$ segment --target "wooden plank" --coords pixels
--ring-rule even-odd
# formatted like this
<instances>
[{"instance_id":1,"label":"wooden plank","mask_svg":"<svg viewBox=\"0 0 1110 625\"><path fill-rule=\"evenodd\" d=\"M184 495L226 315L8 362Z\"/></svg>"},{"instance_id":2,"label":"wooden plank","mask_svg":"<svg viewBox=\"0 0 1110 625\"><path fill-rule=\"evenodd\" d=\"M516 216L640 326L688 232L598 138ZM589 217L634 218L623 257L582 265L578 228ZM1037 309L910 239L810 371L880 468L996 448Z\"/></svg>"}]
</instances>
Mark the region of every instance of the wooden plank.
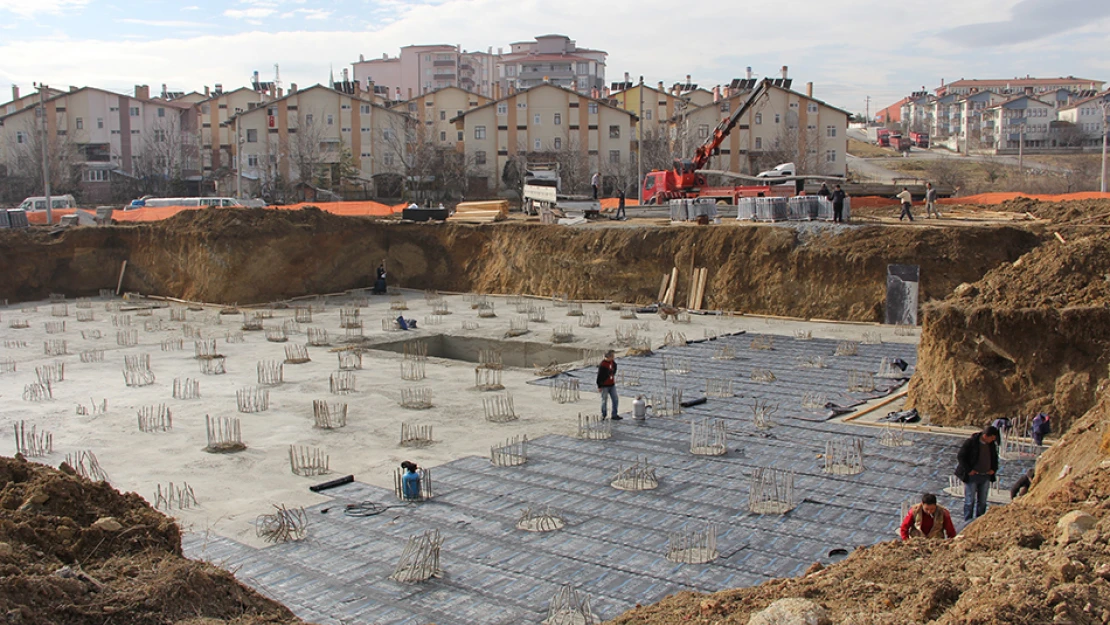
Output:
<instances>
[{"instance_id":1,"label":"wooden plank","mask_svg":"<svg viewBox=\"0 0 1110 625\"><path fill-rule=\"evenodd\" d=\"M678 272L678 267L672 267L670 284L665 299L665 303L672 306L676 295L676 291Z\"/></svg>"},{"instance_id":2,"label":"wooden plank","mask_svg":"<svg viewBox=\"0 0 1110 625\"><path fill-rule=\"evenodd\" d=\"M701 310L705 291L708 270L705 266L699 269L699 279L693 308L696 310Z\"/></svg>"},{"instance_id":3,"label":"wooden plank","mask_svg":"<svg viewBox=\"0 0 1110 625\"><path fill-rule=\"evenodd\" d=\"M656 301L660 302L664 301L665 296L668 288L669 278L669 274L663 273L662 279L660 287L658 296Z\"/></svg>"},{"instance_id":4,"label":"wooden plank","mask_svg":"<svg viewBox=\"0 0 1110 625\"><path fill-rule=\"evenodd\" d=\"M120 295L122 287L122 283L124 278L125 272L128 262L126 259L122 263L117 286L116 295Z\"/></svg>"}]
</instances>

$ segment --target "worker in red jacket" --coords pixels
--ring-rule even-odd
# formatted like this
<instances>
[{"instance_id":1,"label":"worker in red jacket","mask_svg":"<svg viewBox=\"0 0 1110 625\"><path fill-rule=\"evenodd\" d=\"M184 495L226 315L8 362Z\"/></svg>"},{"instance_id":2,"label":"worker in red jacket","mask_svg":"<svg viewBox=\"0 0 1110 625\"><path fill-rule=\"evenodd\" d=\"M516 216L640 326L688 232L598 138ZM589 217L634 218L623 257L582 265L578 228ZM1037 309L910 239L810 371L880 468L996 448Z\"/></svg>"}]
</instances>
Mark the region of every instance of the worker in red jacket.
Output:
<instances>
[{"instance_id":1,"label":"worker in red jacket","mask_svg":"<svg viewBox=\"0 0 1110 625\"><path fill-rule=\"evenodd\" d=\"M937 504L936 496L930 492L922 495L921 503L914 505L903 520L900 529L900 536L903 541L908 540L913 537L938 538L955 538L956 532L949 513L945 508Z\"/></svg>"}]
</instances>

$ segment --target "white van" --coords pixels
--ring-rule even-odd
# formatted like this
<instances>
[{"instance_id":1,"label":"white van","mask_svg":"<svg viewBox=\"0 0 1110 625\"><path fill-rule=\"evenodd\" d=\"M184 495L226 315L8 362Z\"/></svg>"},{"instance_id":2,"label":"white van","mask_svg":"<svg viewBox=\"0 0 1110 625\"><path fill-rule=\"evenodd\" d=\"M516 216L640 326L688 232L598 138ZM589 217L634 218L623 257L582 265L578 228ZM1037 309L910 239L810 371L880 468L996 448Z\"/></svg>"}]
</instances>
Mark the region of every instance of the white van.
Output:
<instances>
[{"instance_id":1,"label":"white van","mask_svg":"<svg viewBox=\"0 0 1110 625\"><path fill-rule=\"evenodd\" d=\"M146 198L132 201L130 205L126 209L133 209L145 207L233 207L242 205L236 199L225 197L179 197L177 198Z\"/></svg>"},{"instance_id":2,"label":"white van","mask_svg":"<svg viewBox=\"0 0 1110 625\"><path fill-rule=\"evenodd\" d=\"M26 198L18 208L29 212L46 210L46 198L42 196ZM51 196L51 209L57 209L77 208L77 203L72 195L60 195L58 196Z\"/></svg>"}]
</instances>

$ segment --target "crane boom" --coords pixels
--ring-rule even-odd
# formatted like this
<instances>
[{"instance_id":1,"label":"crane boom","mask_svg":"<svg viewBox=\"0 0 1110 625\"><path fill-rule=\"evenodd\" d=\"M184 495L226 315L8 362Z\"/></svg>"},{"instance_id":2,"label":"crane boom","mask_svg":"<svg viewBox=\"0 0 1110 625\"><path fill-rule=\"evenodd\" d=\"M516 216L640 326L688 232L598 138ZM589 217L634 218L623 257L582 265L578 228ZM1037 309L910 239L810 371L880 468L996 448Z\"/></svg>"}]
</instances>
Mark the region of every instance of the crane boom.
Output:
<instances>
[{"instance_id":1,"label":"crane boom","mask_svg":"<svg viewBox=\"0 0 1110 625\"><path fill-rule=\"evenodd\" d=\"M704 169L715 152L731 132L738 122L767 90L768 80L764 78L758 87L754 89L746 101L726 119L721 121L719 125L712 131L703 144L696 149L692 161L695 170Z\"/></svg>"}]
</instances>

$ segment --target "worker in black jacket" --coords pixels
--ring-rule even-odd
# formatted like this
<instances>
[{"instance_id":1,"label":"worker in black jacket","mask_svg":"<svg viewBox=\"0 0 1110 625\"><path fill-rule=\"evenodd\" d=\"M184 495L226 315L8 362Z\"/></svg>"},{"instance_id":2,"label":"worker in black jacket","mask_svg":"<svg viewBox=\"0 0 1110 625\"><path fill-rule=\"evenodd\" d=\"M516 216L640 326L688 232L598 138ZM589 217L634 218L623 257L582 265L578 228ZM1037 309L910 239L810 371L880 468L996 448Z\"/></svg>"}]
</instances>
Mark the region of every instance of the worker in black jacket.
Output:
<instances>
[{"instance_id":1,"label":"worker in black jacket","mask_svg":"<svg viewBox=\"0 0 1110 625\"><path fill-rule=\"evenodd\" d=\"M618 413L618 398L615 383L617 364L614 359L615 355L614 350L608 350L598 367L597 382L598 390L601 396L601 417L604 419L608 417L607 404L607 399L611 400L612 408L612 420L622 420Z\"/></svg>"},{"instance_id":2,"label":"worker in black jacket","mask_svg":"<svg viewBox=\"0 0 1110 625\"><path fill-rule=\"evenodd\" d=\"M985 513L990 483L995 481L999 465L999 452L998 448L999 430L991 424L967 439L958 451L955 475L964 483L964 520L970 521Z\"/></svg>"}]
</instances>

